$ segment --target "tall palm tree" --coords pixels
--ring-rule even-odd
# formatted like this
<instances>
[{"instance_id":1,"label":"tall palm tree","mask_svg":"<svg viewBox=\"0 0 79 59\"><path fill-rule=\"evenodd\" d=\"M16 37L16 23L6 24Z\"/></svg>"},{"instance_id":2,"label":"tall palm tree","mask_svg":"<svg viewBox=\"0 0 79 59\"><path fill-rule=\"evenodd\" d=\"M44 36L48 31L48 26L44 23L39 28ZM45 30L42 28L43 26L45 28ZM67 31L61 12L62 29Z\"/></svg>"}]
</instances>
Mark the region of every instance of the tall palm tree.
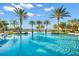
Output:
<instances>
[{"instance_id":1,"label":"tall palm tree","mask_svg":"<svg viewBox=\"0 0 79 59\"><path fill-rule=\"evenodd\" d=\"M32 27L32 37L33 35L33 31L34 33L33 26L35 25L35 21L31 20L30 23Z\"/></svg>"},{"instance_id":2,"label":"tall palm tree","mask_svg":"<svg viewBox=\"0 0 79 59\"><path fill-rule=\"evenodd\" d=\"M23 19L27 18L27 12L25 12L25 10L21 8L15 8L15 10L14 10L17 16L19 16L20 24L20 33L22 33L22 27Z\"/></svg>"},{"instance_id":3,"label":"tall palm tree","mask_svg":"<svg viewBox=\"0 0 79 59\"><path fill-rule=\"evenodd\" d=\"M49 26L50 22L49 20L45 20L44 24L46 25L45 34L47 34L48 24Z\"/></svg>"},{"instance_id":4,"label":"tall palm tree","mask_svg":"<svg viewBox=\"0 0 79 59\"><path fill-rule=\"evenodd\" d=\"M40 32L41 28L40 28L42 23L39 19L37 22L38 26L37 28L38 28Z\"/></svg>"},{"instance_id":5,"label":"tall palm tree","mask_svg":"<svg viewBox=\"0 0 79 59\"><path fill-rule=\"evenodd\" d=\"M12 24L14 28L14 32L16 29L16 25L18 25L18 22L15 20L13 20L11 24Z\"/></svg>"},{"instance_id":6,"label":"tall palm tree","mask_svg":"<svg viewBox=\"0 0 79 59\"><path fill-rule=\"evenodd\" d=\"M22 27L23 19L27 18L27 12L22 8L15 8L15 10L14 10L16 14L19 18L20 24L20 52L22 49L22 34L21 36L22 31Z\"/></svg>"},{"instance_id":7,"label":"tall palm tree","mask_svg":"<svg viewBox=\"0 0 79 59\"><path fill-rule=\"evenodd\" d=\"M63 19L65 17L70 17L70 13L66 10L66 7L65 9L62 5L61 7L57 8L54 10L52 16L51 14L51 18L56 18L57 19L58 29L58 33L59 31L59 23L60 19Z\"/></svg>"}]
</instances>

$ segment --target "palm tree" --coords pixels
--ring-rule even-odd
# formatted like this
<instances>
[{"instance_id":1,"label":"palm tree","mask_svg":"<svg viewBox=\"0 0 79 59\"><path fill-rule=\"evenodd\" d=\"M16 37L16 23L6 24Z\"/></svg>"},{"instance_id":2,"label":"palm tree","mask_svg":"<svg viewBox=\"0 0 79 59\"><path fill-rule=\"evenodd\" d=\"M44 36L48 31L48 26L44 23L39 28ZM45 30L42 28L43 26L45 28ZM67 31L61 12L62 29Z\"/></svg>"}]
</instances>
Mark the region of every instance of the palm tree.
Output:
<instances>
[{"instance_id":1,"label":"palm tree","mask_svg":"<svg viewBox=\"0 0 79 59\"><path fill-rule=\"evenodd\" d=\"M18 22L15 20L13 20L11 24L12 24L14 28L14 32L16 29L16 25L18 25Z\"/></svg>"},{"instance_id":2,"label":"palm tree","mask_svg":"<svg viewBox=\"0 0 79 59\"><path fill-rule=\"evenodd\" d=\"M70 13L68 11L67 13L66 7L65 9L62 5L61 7L57 8L54 10L52 16L51 14L51 18L56 18L57 19L58 29L58 33L59 31L59 23L60 19L63 19L65 17L70 17Z\"/></svg>"},{"instance_id":3,"label":"palm tree","mask_svg":"<svg viewBox=\"0 0 79 59\"><path fill-rule=\"evenodd\" d=\"M7 21L3 20L1 21L0 22L0 23L2 27L3 32L4 32L8 29L8 25L9 23Z\"/></svg>"},{"instance_id":4,"label":"palm tree","mask_svg":"<svg viewBox=\"0 0 79 59\"><path fill-rule=\"evenodd\" d=\"M76 19L78 30L79 32L79 19Z\"/></svg>"},{"instance_id":5,"label":"palm tree","mask_svg":"<svg viewBox=\"0 0 79 59\"><path fill-rule=\"evenodd\" d=\"M66 26L66 23L62 22L61 23L60 21L59 26L61 30L61 31L65 30Z\"/></svg>"},{"instance_id":6,"label":"palm tree","mask_svg":"<svg viewBox=\"0 0 79 59\"><path fill-rule=\"evenodd\" d=\"M38 28L40 32L41 30L41 29L45 28L44 27L41 23L38 27L37 25L37 30Z\"/></svg>"},{"instance_id":7,"label":"palm tree","mask_svg":"<svg viewBox=\"0 0 79 59\"><path fill-rule=\"evenodd\" d=\"M0 23L0 32L2 32L3 28L1 20Z\"/></svg>"},{"instance_id":8,"label":"palm tree","mask_svg":"<svg viewBox=\"0 0 79 59\"><path fill-rule=\"evenodd\" d=\"M14 10L17 16L19 16L20 24L20 33L22 33L22 28L23 18L24 20L27 16L27 12L25 12L25 10L21 8L15 8L15 10Z\"/></svg>"},{"instance_id":9,"label":"palm tree","mask_svg":"<svg viewBox=\"0 0 79 59\"><path fill-rule=\"evenodd\" d=\"M45 34L47 34L48 24L49 26L50 22L49 20L45 20L44 24L46 25Z\"/></svg>"},{"instance_id":10,"label":"palm tree","mask_svg":"<svg viewBox=\"0 0 79 59\"><path fill-rule=\"evenodd\" d=\"M8 28L8 24L10 24L8 22L4 20L0 20L0 28L4 34L3 37L5 41L5 38L6 36L5 32Z\"/></svg>"},{"instance_id":11,"label":"palm tree","mask_svg":"<svg viewBox=\"0 0 79 59\"><path fill-rule=\"evenodd\" d=\"M35 21L31 20L30 23L32 26L32 37L33 35L34 29L33 31L33 26L35 23Z\"/></svg>"},{"instance_id":12,"label":"palm tree","mask_svg":"<svg viewBox=\"0 0 79 59\"><path fill-rule=\"evenodd\" d=\"M27 18L27 12L25 12L25 10L21 8L15 8L15 10L14 10L16 14L19 18L20 24L20 52L22 49L22 34L21 36L22 31L22 27L23 19Z\"/></svg>"},{"instance_id":13,"label":"palm tree","mask_svg":"<svg viewBox=\"0 0 79 59\"><path fill-rule=\"evenodd\" d=\"M78 30L78 21L77 23L76 19L70 19L72 20L68 20L68 22L67 27L71 29L72 32L76 32L74 31Z\"/></svg>"},{"instance_id":14,"label":"palm tree","mask_svg":"<svg viewBox=\"0 0 79 59\"><path fill-rule=\"evenodd\" d=\"M39 19L37 22L38 26L37 28L38 28L40 32L41 28L40 28L42 23Z\"/></svg>"},{"instance_id":15,"label":"palm tree","mask_svg":"<svg viewBox=\"0 0 79 59\"><path fill-rule=\"evenodd\" d=\"M60 22L59 25L59 29L61 29L61 31L65 30L66 26L66 23L62 22ZM58 24L55 24L54 27L56 30L58 28Z\"/></svg>"},{"instance_id":16,"label":"palm tree","mask_svg":"<svg viewBox=\"0 0 79 59\"><path fill-rule=\"evenodd\" d=\"M55 31L57 29L58 25L56 24L54 24Z\"/></svg>"},{"instance_id":17,"label":"palm tree","mask_svg":"<svg viewBox=\"0 0 79 59\"><path fill-rule=\"evenodd\" d=\"M66 26L66 23L64 22L60 22L60 26L62 30L65 30Z\"/></svg>"}]
</instances>

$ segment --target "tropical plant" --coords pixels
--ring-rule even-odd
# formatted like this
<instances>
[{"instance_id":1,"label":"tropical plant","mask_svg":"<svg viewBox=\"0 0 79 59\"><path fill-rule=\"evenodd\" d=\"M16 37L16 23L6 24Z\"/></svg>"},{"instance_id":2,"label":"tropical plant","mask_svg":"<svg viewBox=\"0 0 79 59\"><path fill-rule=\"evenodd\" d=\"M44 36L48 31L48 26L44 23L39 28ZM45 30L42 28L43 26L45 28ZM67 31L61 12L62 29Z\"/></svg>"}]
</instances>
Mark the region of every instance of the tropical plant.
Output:
<instances>
[{"instance_id":1,"label":"tropical plant","mask_svg":"<svg viewBox=\"0 0 79 59\"><path fill-rule=\"evenodd\" d=\"M16 26L15 28L18 33L20 28L19 27L19 26Z\"/></svg>"},{"instance_id":2,"label":"tropical plant","mask_svg":"<svg viewBox=\"0 0 79 59\"><path fill-rule=\"evenodd\" d=\"M24 12L26 11L22 8L15 8L15 10L14 10L17 16L19 16L20 24L20 33L22 33L22 27L23 19L27 18L27 12Z\"/></svg>"},{"instance_id":3,"label":"tropical plant","mask_svg":"<svg viewBox=\"0 0 79 59\"><path fill-rule=\"evenodd\" d=\"M21 8L15 8L15 10L14 10L16 14L19 18L20 24L20 30L19 28L20 34L20 50L22 47L22 34L21 36L22 32L22 27L23 19L26 19L27 17L27 11L26 13L25 9Z\"/></svg>"},{"instance_id":4,"label":"tropical plant","mask_svg":"<svg viewBox=\"0 0 79 59\"><path fill-rule=\"evenodd\" d=\"M8 25L9 23L7 21L3 20L1 21L0 22L0 27L3 31L4 32L8 29Z\"/></svg>"},{"instance_id":5,"label":"tropical plant","mask_svg":"<svg viewBox=\"0 0 79 59\"><path fill-rule=\"evenodd\" d=\"M57 8L53 11L53 13L50 18L56 18L57 19L58 29L58 33L59 31L59 25L60 19L63 19L65 17L70 17L70 13L66 10L66 7L65 9L62 5L61 7Z\"/></svg>"},{"instance_id":6,"label":"tropical plant","mask_svg":"<svg viewBox=\"0 0 79 59\"><path fill-rule=\"evenodd\" d=\"M39 20L38 19L37 24L38 24L37 29L39 29L40 32L42 26L42 22Z\"/></svg>"},{"instance_id":7,"label":"tropical plant","mask_svg":"<svg viewBox=\"0 0 79 59\"><path fill-rule=\"evenodd\" d=\"M59 26L59 30L63 31L63 29L64 31L66 27L66 23L62 22L60 22L58 27L58 24L55 24L54 27L56 30Z\"/></svg>"},{"instance_id":8,"label":"tropical plant","mask_svg":"<svg viewBox=\"0 0 79 59\"><path fill-rule=\"evenodd\" d=\"M78 29L79 32L79 19L76 19L77 24L76 22Z\"/></svg>"},{"instance_id":9,"label":"tropical plant","mask_svg":"<svg viewBox=\"0 0 79 59\"><path fill-rule=\"evenodd\" d=\"M34 24L35 26L35 21L31 20L30 23L30 24L32 27L32 36L34 31L33 28Z\"/></svg>"},{"instance_id":10,"label":"tropical plant","mask_svg":"<svg viewBox=\"0 0 79 59\"><path fill-rule=\"evenodd\" d=\"M66 25L66 23L62 22L59 23L59 29L60 27L61 31L65 31Z\"/></svg>"},{"instance_id":11,"label":"tropical plant","mask_svg":"<svg viewBox=\"0 0 79 59\"><path fill-rule=\"evenodd\" d=\"M14 32L16 29L16 25L17 27L18 23L16 20L13 20L11 24L12 24L14 28Z\"/></svg>"},{"instance_id":12,"label":"tropical plant","mask_svg":"<svg viewBox=\"0 0 79 59\"><path fill-rule=\"evenodd\" d=\"M38 28L40 32L41 30L41 29L45 28L44 27L41 23L38 27L37 25L37 30Z\"/></svg>"},{"instance_id":13,"label":"tropical plant","mask_svg":"<svg viewBox=\"0 0 79 59\"><path fill-rule=\"evenodd\" d=\"M45 23L46 29L45 30L45 34L47 34L48 24L49 26L50 22L49 20L45 20L44 25Z\"/></svg>"},{"instance_id":14,"label":"tropical plant","mask_svg":"<svg viewBox=\"0 0 79 59\"><path fill-rule=\"evenodd\" d=\"M72 32L74 32L78 30L78 21L77 23L76 19L71 19L69 20L68 21L67 27L69 30L70 28Z\"/></svg>"},{"instance_id":15,"label":"tropical plant","mask_svg":"<svg viewBox=\"0 0 79 59\"><path fill-rule=\"evenodd\" d=\"M56 25L58 24L54 24L54 26L55 30L56 30L58 26Z\"/></svg>"}]
</instances>

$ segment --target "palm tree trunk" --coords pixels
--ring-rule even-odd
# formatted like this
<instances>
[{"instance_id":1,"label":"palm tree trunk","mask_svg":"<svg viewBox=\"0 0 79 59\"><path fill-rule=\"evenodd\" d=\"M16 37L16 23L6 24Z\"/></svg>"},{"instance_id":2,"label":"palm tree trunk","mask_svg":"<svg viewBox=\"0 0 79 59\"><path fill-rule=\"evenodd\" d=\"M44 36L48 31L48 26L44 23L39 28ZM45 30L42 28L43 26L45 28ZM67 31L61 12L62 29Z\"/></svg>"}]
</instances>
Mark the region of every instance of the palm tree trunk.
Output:
<instances>
[{"instance_id":1,"label":"palm tree trunk","mask_svg":"<svg viewBox=\"0 0 79 59\"><path fill-rule=\"evenodd\" d=\"M45 34L47 35L47 26L46 24Z\"/></svg>"},{"instance_id":2,"label":"palm tree trunk","mask_svg":"<svg viewBox=\"0 0 79 59\"><path fill-rule=\"evenodd\" d=\"M59 32L59 18L57 19L58 21L58 34Z\"/></svg>"},{"instance_id":3,"label":"palm tree trunk","mask_svg":"<svg viewBox=\"0 0 79 59\"><path fill-rule=\"evenodd\" d=\"M32 26L32 39L33 37L33 24Z\"/></svg>"},{"instance_id":4,"label":"palm tree trunk","mask_svg":"<svg viewBox=\"0 0 79 59\"><path fill-rule=\"evenodd\" d=\"M22 17L20 17L20 35L22 32Z\"/></svg>"}]
</instances>

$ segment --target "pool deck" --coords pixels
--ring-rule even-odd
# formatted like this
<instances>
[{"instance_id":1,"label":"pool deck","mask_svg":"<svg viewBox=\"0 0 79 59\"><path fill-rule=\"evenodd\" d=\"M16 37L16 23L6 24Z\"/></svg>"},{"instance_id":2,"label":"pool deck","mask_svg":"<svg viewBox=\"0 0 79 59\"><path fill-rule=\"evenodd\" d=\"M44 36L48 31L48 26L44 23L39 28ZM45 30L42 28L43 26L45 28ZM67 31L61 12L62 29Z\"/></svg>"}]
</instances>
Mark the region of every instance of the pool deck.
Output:
<instances>
[{"instance_id":1,"label":"pool deck","mask_svg":"<svg viewBox=\"0 0 79 59\"><path fill-rule=\"evenodd\" d=\"M79 35L79 33L69 33L67 34L75 35Z\"/></svg>"}]
</instances>

